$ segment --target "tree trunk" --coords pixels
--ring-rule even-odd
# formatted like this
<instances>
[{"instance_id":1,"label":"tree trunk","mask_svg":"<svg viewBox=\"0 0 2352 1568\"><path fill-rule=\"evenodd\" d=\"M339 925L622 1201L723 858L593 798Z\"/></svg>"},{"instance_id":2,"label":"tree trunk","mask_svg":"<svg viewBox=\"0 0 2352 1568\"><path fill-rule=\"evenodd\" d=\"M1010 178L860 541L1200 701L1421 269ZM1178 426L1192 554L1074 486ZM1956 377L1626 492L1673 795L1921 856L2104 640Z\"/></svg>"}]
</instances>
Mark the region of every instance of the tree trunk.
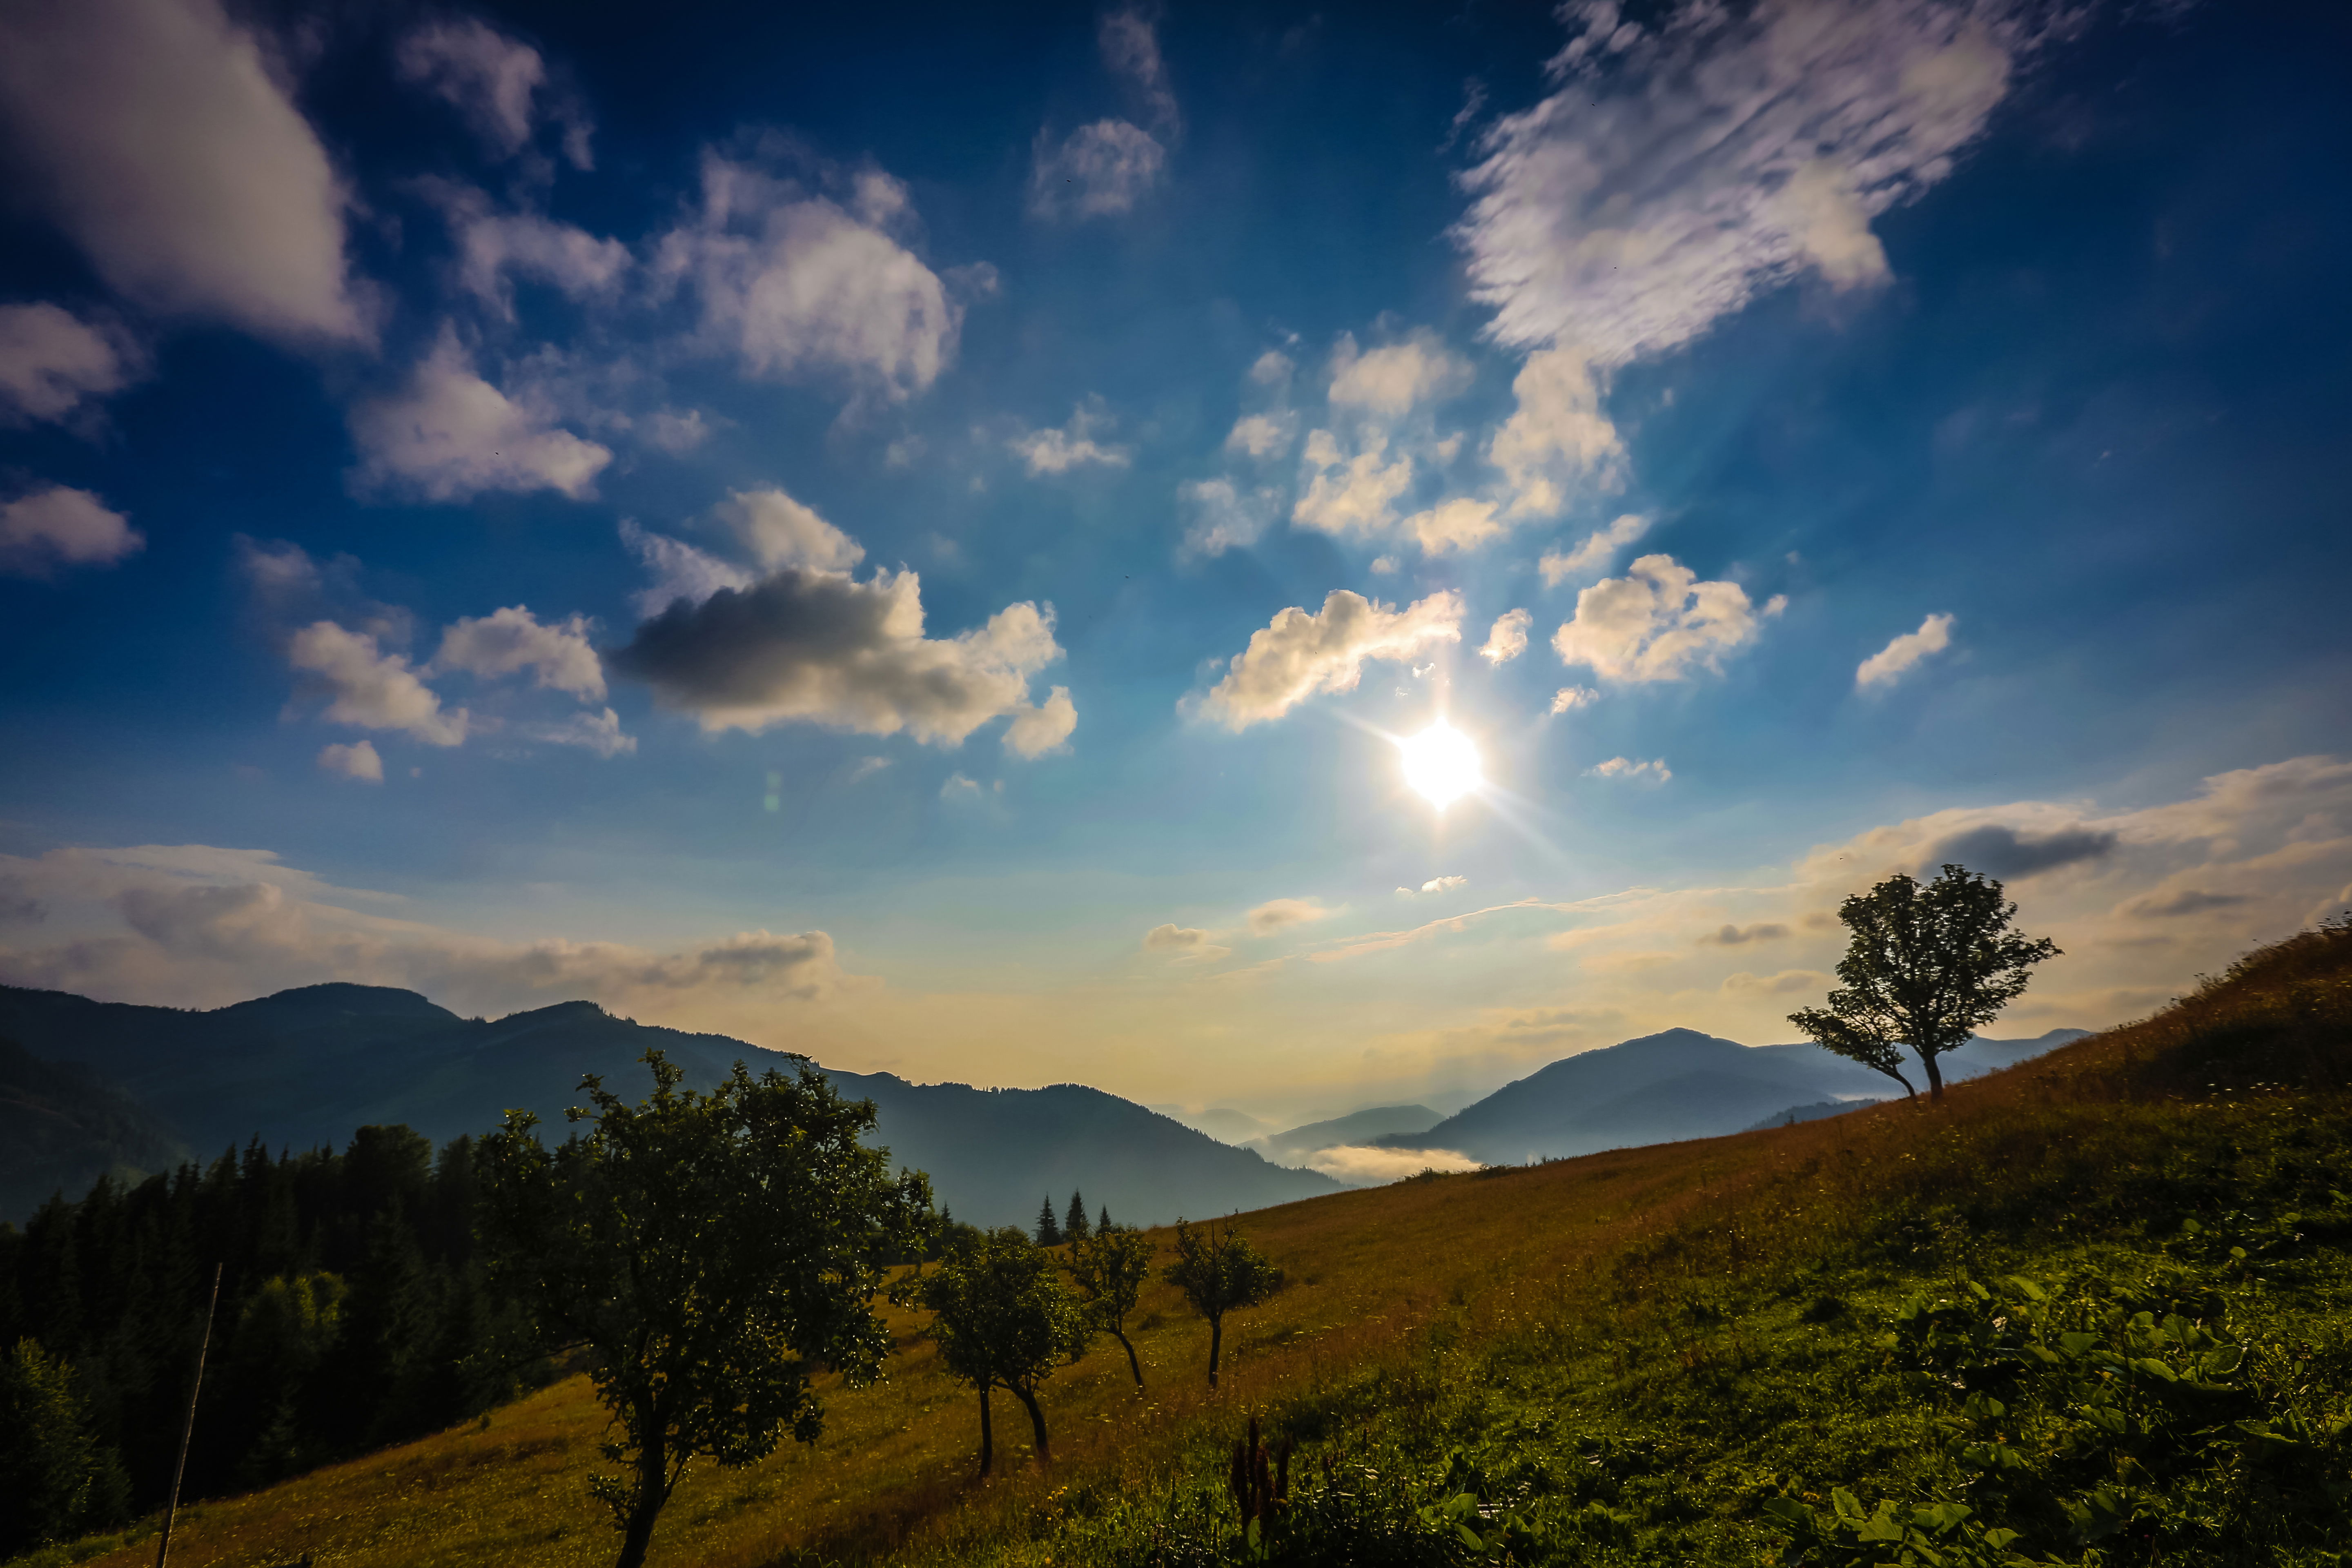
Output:
<instances>
[{"instance_id":1,"label":"tree trunk","mask_svg":"<svg viewBox=\"0 0 2352 1568\"><path fill-rule=\"evenodd\" d=\"M1032 1390L1014 1384L1011 1389L1025 1407L1033 1423L1033 1439L1035 1459L1042 1468L1050 1463L1046 1427L1040 1405Z\"/></svg>"},{"instance_id":2,"label":"tree trunk","mask_svg":"<svg viewBox=\"0 0 2352 1568\"><path fill-rule=\"evenodd\" d=\"M624 1531L624 1540L614 1568L643 1568L658 1514L667 1499L667 1447L656 1426L638 1458L635 1494Z\"/></svg>"},{"instance_id":3,"label":"tree trunk","mask_svg":"<svg viewBox=\"0 0 2352 1568\"><path fill-rule=\"evenodd\" d=\"M981 1443L979 1463L979 1477L984 1479L990 1474L992 1459L992 1439L990 1387L983 1384L980 1390L981 1421Z\"/></svg>"},{"instance_id":4,"label":"tree trunk","mask_svg":"<svg viewBox=\"0 0 2352 1568\"><path fill-rule=\"evenodd\" d=\"M1145 1385L1136 1352L1120 1328L1114 1327L1112 1332L1126 1352L1136 1384L1139 1389Z\"/></svg>"},{"instance_id":5,"label":"tree trunk","mask_svg":"<svg viewBox=\"0 0 2352 1568\"><path fill-rule=\"evenodd\" d=\"M1923 1053L1924 1068L1929 1083L1931 1102L1940 1102L1944 1094L1944 1087L1934 1053Z\"/></svg>"},{"instance_id":6,"label":"tree trunk","mask_svg":"<svg viewBox=\"0 0 2352 1568\"><path fill-rule=\"evenodd\" d=\"M1213 1389L1217 1386L1222 1330L1222 1314L1211 1317L1212 1331L1212 1344L1209 1363L1209 1384Z\"/></svg>"}]
</instances>

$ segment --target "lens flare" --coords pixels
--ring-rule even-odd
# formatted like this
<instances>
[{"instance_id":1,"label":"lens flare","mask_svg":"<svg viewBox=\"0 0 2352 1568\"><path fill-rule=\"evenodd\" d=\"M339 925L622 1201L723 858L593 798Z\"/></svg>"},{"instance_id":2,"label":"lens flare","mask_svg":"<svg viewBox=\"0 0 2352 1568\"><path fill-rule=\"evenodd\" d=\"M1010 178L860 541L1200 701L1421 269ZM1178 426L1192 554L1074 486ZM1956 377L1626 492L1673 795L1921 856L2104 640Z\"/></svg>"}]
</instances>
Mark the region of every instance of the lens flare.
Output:
<instances>
[{"instance_id":1,"label":"lens flare","mask_svg":"<svg viewBox=\"0 0 2352 1568\"><path fill-rule=\"evenodd\" d=\"M1475 746L1468 737L1441 720L1417 734L1399 742L1406 783L1441 810L1484 783L1480 759Z\"/></svg>"}]
</instances>

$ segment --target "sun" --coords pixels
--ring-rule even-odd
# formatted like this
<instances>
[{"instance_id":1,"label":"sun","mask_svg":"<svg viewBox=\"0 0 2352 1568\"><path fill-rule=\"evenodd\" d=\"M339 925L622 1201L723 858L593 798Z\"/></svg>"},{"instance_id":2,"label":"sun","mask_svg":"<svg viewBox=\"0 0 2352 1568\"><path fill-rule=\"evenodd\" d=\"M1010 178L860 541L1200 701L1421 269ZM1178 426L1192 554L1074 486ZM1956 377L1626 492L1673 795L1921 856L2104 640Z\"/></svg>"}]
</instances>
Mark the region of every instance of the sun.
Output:
<instances>
[{"instance_id":1,"label":"sun","mask_svg":"<svg viewBox=\"0 0 2352 1568\"><path fill-rule=\"evenodd\" d=\"M1471 739L1441 720L1414 736L1398 741L1407 783L1441 810L1484 783L1480 757Z\"/></svg>"}]
</instances>

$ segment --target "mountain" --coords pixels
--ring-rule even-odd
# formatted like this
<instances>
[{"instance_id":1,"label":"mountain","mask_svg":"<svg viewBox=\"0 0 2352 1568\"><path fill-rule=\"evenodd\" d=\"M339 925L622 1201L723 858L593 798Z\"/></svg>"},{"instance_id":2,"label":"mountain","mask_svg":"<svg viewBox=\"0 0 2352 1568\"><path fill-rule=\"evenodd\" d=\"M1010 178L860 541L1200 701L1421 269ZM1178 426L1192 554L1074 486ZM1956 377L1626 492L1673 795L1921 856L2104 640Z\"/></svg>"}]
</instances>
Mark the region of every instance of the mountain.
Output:
<instances>
[{"instance_id":1,"label":"mountain","mask_svg":"<svg viewBox=\"0 0 2352 1568\"><path fill-rule=\"evenodd\" d=\"M1874 1100L1824 1100L1808 1105L1790 1107L1762 1119L1739 1131L1755 1131L1842 1115L1885 1102Z\"/></svg>"},{"instance_id":2,"label":"mountain","mask_svg":"<svg viewBox=\"0 0 2352 1568\"><path fill-rule=\"evenodd\" d=\"M25 1217L57 1191L78 1199L103 1173L132 1182L186 1159L188 1151L160 1119L86 1068L41 1060L13 1042L0 1037L0 1215Z\"/></svg>"},{"instance_id":3,"label":"mountain","mask_svg":"<svg viewBox=\"0 0 2352 1568\"><path fill-rule=\"evenodd\" d=\"M783 1054L721 1037L638 1025L577 1000L493 1020L464 1019L410 991L339 984L311 986L206 1012L96 1002L68 994L0 987L0 1037L101 1077L203 1158L256 1137L272 1146L342 1142L360 1124L402 1122L438 1142L494 1128L509 1107L530 1110L559 1138L583 1074L599 1073L614 1090L634 1099L649 1084L639 1057L656 1047L685 1071L688 1086L709 1089L740 1058L755 1071L793 1066ZM1073 1084L1025 1090L911 1084L892 1075L827 1071L845 1096L876 1102L880 1142L898 1163L929 1172L940 1200L969 1222L1027 1225L1047 1194L1060 1210L1074 1187L1121 1221L1150 1223L1265 1206L1338 1189L1318 1173L1285 1169L1117 1097ZM67 1165L39 1160L26 1179L70 1185Z\"/></svg>"},{"instance_id":4,"label":"mountain","mask_svg":"<svg viewBox=\"0 0 2352 1568\"><path fill-rule=\"evenodd\" d=\"M1277 1164L1303 1165L1318 1152L1335 1147L1368 1144L1387 1135L1421 1133L1444 1120L1442 1113L1423 1104L1371 1108L1248 1141L1244 1146L1255 1150Z\"/></svg>"},{"instance_id":5,"label":"mountain","mask_svg":"<svg viewBox=\"0 0 2352 1568\"><path fill-rule=\"evenodd\" d=\"M1418 1133L1395 1133L1373 1141L1383 1147L1453 1151L1489 1163L1510 1163L1739 1131L1790 1108L1829 1100L1885 1098L1893 1081L1810 1042L1754 1047L1682 1027L1558 1060ZM2058 1029L2031 1040L1976 1039L1941 1058L1946 1081L1957 1081L2006 1067L2084 1036L2084 1030Z\"/></svg>"}]
</instances>

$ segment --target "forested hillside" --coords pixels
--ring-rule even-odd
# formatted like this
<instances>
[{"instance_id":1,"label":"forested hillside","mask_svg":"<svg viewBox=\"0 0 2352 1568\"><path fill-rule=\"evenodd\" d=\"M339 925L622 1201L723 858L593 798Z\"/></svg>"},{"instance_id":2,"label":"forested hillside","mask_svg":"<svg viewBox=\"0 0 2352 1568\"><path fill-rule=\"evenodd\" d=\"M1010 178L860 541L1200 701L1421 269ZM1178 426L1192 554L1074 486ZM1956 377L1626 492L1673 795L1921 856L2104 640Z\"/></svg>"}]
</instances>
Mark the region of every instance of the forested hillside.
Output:
<instances>
[{"instance_id":1,"label":"forested hillside","mask_svg":"<svg viewBox=\"0 0 2352 1568\"><path fill-rule=\"evenodd\" d=\"M973 1484L974 1407L912 1310L885 1309L897 1343L882 1384L860 1393L826 1383L824 1436L745 1468L688 1470L653 1560L737 1565L812 1561L1013 1563L1880 1563L2124 1564L2149 1562L2329 1568L2352 1525L2352 927L2334 925L2258 952L2160 1015L1952 1090L1939 1107L1902 1103L1791 1127L1343 1194L1244 1216L1241 1226L1285 1277L1278 1294L1227 1321L1222 1384L1205 1384L1206 1329L1172 1285L1150 1282L1128 1323L1146 1385L1101 1342L1039 1391L1055 1441L1050 1471L1009 1463ZM415 1561L604 1563L614 1539L584 1487L606 1424L578 1378L493 1410L488 1421L200 1510L182 1522L191 1552L225 1563ZM1267 1447L1266 1482L1234 1450L1255 1417ZM152 1558L152 1541L133 1529L110 1563Z\"/></svg>"}]
</instances>

